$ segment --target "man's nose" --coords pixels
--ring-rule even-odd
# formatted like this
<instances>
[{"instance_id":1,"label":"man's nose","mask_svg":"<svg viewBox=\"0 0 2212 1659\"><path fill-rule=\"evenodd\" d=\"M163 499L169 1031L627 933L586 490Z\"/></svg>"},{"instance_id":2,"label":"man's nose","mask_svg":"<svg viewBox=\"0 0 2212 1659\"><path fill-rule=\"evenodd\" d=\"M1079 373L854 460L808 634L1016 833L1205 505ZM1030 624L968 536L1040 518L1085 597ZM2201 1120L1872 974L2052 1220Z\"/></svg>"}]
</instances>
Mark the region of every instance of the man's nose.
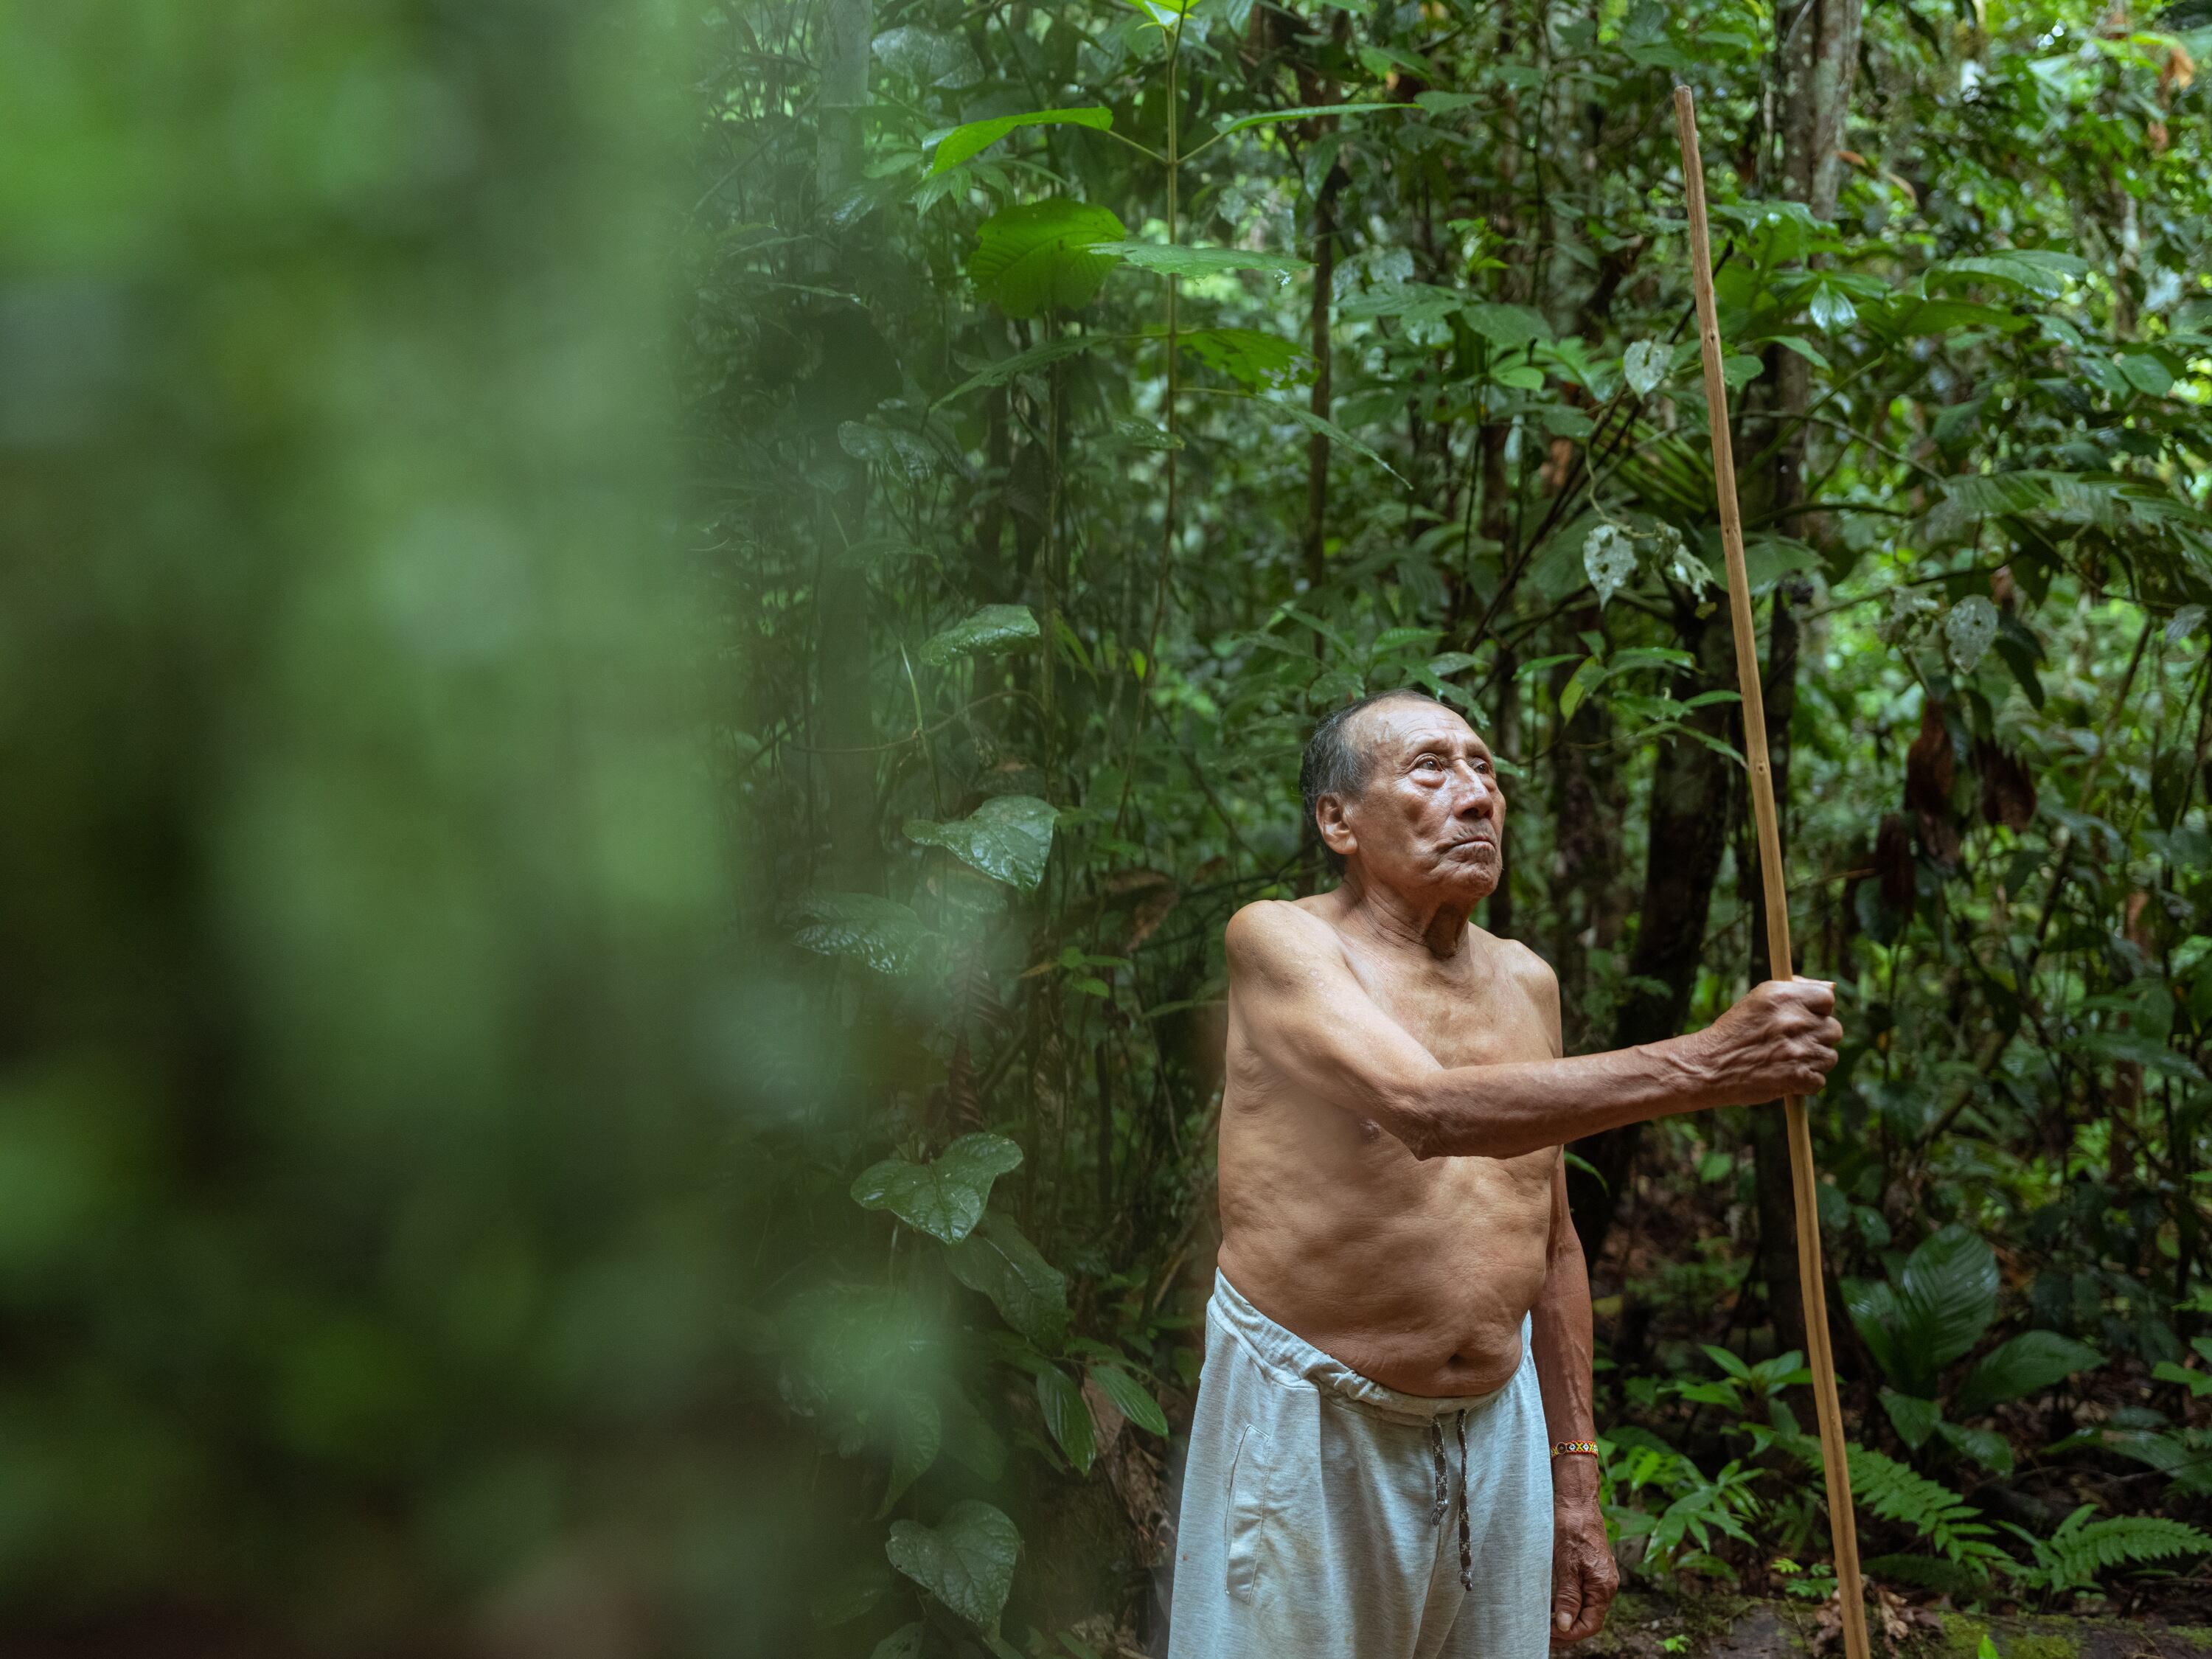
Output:
<instances>
[{"instance_id":1,"label":"man's nose","mask_svg":"<svg viewBox=\"0 0 2212 1659\"><path fill-rule=\"evenodd\" d=\"M1497 795L1494 781L1480 771L1468 768L1464 770L1462 790L1457 811L1463 815L1486 815Z\"/></svg>"}]
</instances>

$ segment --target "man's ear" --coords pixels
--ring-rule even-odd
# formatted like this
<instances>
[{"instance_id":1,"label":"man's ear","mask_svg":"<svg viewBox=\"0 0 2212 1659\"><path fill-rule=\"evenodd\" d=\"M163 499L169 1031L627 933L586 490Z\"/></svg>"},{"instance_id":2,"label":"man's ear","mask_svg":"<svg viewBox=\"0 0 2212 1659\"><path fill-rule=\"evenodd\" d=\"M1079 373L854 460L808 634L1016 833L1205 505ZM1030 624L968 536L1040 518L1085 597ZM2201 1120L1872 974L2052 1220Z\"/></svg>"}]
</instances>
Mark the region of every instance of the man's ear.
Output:
<instances>
[{"instance_id":1,"label":"man's ear","mask_svg":"<svg viewBox=\"0 0 2212 1659\"><path fill-rule=\"evenodd\" d=\"M1316 816L1318 832L1324 844L1340 857L1348 857L1357 849L1357 836L1346 817L1346 803L1340 796L1331 793L1321 795L1316 804Z\"/></svg>"}]
</instances>

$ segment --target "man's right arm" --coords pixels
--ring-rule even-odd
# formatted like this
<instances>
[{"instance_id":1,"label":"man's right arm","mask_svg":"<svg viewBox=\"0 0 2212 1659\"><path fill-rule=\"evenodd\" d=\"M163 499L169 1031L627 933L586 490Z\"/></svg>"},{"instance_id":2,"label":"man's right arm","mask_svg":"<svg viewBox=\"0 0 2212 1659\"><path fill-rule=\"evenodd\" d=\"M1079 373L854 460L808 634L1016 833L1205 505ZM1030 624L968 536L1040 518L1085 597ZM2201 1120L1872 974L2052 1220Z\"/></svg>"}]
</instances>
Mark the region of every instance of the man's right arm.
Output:
<instances>
[{"instance_id":1,"label":"man's right arm","mask_svg":"<svg viewBox=\"0 0 2212 1659\"><path fill-rule=\"evenodd\" d=\"M1842 1029L1832 1018L1832 988L1807 978L1762 984L1704 1031L1659 1042L1589 1056L1446 1068L1376 1005L1352 973L1328 925L1287 903L1250 905L1232 919L1226 939L1238 1020L1251 1047L1285 1082L1374 1121L1422 1158L1443 1156L1514 1157L1635 1121L1717 1106L1755 1103L1818 1091L1834 1061Z\"/></svg>"}]
</instances>

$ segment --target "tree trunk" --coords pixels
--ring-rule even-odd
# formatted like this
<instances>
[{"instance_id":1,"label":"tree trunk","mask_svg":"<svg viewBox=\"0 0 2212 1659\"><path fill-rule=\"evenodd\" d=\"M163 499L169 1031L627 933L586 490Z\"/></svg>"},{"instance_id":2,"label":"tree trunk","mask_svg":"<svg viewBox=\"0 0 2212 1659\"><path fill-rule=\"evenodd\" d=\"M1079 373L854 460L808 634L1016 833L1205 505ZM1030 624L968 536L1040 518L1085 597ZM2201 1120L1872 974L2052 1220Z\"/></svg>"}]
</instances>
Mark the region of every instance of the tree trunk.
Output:
<instances>
[{"instance_id":1,"label":"tree trunk","mask_svg":"<svg viewBox=\"0 0 2212 1659\"><path fill-rule=\"evenodd\" d=\"M1317 368L1309 398L1311 414L1324 421L1332 417L1332 353L1330 335L1336 243L1335 198L1348 180L1342 169L1332 166L1317 191L1314 216L1315 264L1310 324L1310 347ZM1325 536L1330 441L1317 431L1309 440L1308 509L1303 550L1304 573L1311 592L1317 592L1325 582Z\"/></svg>"},{"instance_id":2,"label":"tree trunk","mask_svg":"<svg viewBox=\"0 0 2212 1659\"><path fill-rule=\"evenodd\" d=\"M1631 986L1616 1015L1612 1046L1629 1047L1678 1035L1693 993L1713 889L1737 801L1735 764L1704 744L1681 735L1668 740L1659 751L1652 787L1647 860L1638 927L1628 970L1633 980L1656 982ZM1631 1176L1644 1127L1636 1123L1577 1142L1573 1150L1598 1172L1571 1169L1568 1178L1574 1222L1589 1258L1601 1255ZM1690 693L1733 684L1731 640L1724 611L1698 618L1685 606L1678 617L1682 644L1698 657L1698 674ZM1728 704L1698 710L1690 724L1716 738L1726 737L1732 719Z\"/></svg>"},{"instance_id":3,"label":"tree trunk","mask_svg":"<svg viewBox=\"0 0 2212 1659\"><path fill-rule=\"evenodd\" d=\"M1613 722L1601 703L1586 699L1563 726L1552 749L1550 818L1554 842L1553 906L1559 929L1552 959L1560 986L1565 1052L1585 1052L1591 1035L1589 1011L1589 959L1591 950L1611 950L1617 942L1624 918L1621 831L1626 808L1625 780L1611 748ZM1566 619L1570 632L1595 631L1603 626L1601 610L1593 603ZM1571 678L1573 665L1562 663L1553 672L1553 698Z\"/></svg>"},{"instance_id":4,"label":"tree trunk","mask_svg":"<svg viewBox=\"0 0 2212 1659\"><path fill-rule=\"evenodd\" d=\"M871 712L869 598L865 577L845 549L865 538L868 495L866 472L837 453L834 430L824 436L825 454L854 473L854 483L820 495L817 650L820 728L814 740L823 749L831 858L839 885L862 891L873 884L878 852L873 756L865 751L875 741ZM864 109L867 101L872 0L824 0L821 29L817 185L823 209L860 177L865 162ZM845 259L846 249L832 245L823 256L831 271Z\"/></svg>"}]
</instances>

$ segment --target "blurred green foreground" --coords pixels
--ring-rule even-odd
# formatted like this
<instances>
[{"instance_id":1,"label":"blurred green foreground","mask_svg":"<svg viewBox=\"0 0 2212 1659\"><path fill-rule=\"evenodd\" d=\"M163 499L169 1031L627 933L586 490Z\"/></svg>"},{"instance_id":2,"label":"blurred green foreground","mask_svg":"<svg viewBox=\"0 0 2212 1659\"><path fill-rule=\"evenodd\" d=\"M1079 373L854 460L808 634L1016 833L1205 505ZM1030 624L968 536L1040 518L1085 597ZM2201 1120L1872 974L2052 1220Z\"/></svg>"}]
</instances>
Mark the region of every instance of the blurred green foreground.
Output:
<instances>
[{"instance_id":1,"label":"blurred green foreground","mask_svg":"<svg viewBox=\"0 0 2212 1659\"><path fill-rule=\"evenodd\" d=\"M734 857L697 773L698 714L715 695L679 622L681 562L655 471L668 459L661 348L672 76L665 21L639 3L93 1L9 8L0 65L0 465L5 468L0 656L0 1644L8 1653L746 1653L756 1529L787 1525L748 1484L730 1371L733 1192L718 1159L747 988L717 935Z\"/></svg>"}]
</instances>

